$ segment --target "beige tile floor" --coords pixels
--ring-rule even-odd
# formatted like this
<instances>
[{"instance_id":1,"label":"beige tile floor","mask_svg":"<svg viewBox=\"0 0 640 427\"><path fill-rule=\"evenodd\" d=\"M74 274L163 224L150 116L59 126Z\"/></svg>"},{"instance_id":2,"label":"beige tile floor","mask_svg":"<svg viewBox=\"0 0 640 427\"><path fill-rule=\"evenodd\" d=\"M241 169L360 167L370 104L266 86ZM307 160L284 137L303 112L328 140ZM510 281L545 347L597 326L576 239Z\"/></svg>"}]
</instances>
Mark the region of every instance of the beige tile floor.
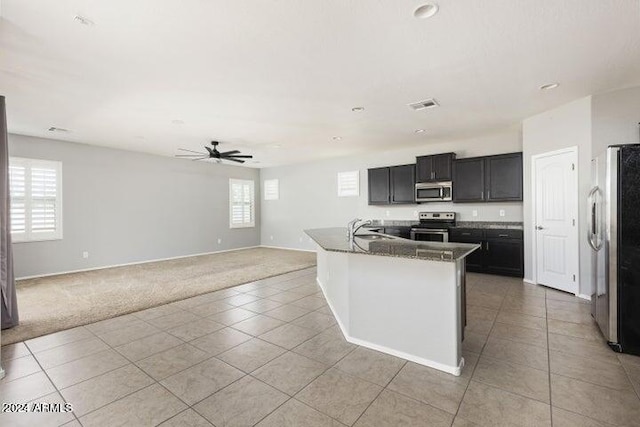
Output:
<instances>
[{"instance_id":1,"label":"beige tile floor","mask_svg":"<svg viewBox=\"0 0 640 427\"><path fill-rule=\"evenodd\" d=\"M19 343L2 348L2 360L8 376L0 382L0 399L4 402L72 402L73 413L0 413L0 426L256 426L475 426L573 426L640 425L640 357L617 354L609 350L590 317L589 304L572 296L509 278L470 273L468 282L468 324L463 349L466 365L460 378L345 342L315 282L313 268L212 293Z\"/></svg>"}]
</instances>

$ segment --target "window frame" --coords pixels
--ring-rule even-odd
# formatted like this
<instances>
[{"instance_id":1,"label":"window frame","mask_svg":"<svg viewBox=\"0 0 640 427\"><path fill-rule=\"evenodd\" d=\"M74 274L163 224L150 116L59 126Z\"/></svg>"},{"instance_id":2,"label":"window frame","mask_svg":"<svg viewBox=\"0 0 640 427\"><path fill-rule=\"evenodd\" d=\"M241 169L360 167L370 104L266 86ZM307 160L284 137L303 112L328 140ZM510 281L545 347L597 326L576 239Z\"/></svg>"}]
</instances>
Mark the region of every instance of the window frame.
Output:
<instances>
[{"instance_id":1,"label":"window frame","mask_svg":"<svg viewBox=\"0 0 640 427\"><path fill-rule=\"evenodd\" d=\"M29 158L14 156L9 156L9 167L14 166L21 166L25 168L25 194L24 198L25 212L25 229L24 233L20 233L10 232L12 243L24 243L48 241L59 240L63 240L63 216L62 161ZM43 167L55 169L56 173L55 219L55 231L51 232L34 232L32 228L32 217L31 206L34 200L32 194L32 169L35 167ZM13 203L14 198L9 193L10 207Z\"/></svg>"},{"instance_id":2,"label":"window frame","mask_svg":"<svg viewBox=\"0 0 640 427\"><path fill-rule=\"evenodd\" d=\"M263 188L264 200L266 201L275 200L279 200L279 179L275 178L273 179L265 179L263 182ZM275 197L269 197L271 196L268 192L267 190L268 184L266 183L271 183L271 185L275 185Z\"/></svg>"},{"instance_id":3,"label":"window frame","mask_svg":"<svg viewBox=\"0 0 640 427\"><path fill-rule=\"evenodd\" d=\"M360 197L360 170L352 170L350 171L337 172L337 197ZM347 192L346 189L341 187L341 184L344 178L342 177L351 177L349 176L355 177L355 188L353 193Z\"/></svg>"},{"instance_id":4,"label":"window frame","mask_svg":"<svg viewBox=\"0 0 640 427\"><path fill-rule=\"evenodd\" d=\"M245 228L251 228L255 227L255 207L256 203L255 190L255 181L246 179L241 179L229 178L229 225L230 229ZM233 194L233 185L244 185L249 183L251 192L250 215L250 222L244 222L239 224L233 222L233 209L234 205Z\"/></svg>"}]
</instances>

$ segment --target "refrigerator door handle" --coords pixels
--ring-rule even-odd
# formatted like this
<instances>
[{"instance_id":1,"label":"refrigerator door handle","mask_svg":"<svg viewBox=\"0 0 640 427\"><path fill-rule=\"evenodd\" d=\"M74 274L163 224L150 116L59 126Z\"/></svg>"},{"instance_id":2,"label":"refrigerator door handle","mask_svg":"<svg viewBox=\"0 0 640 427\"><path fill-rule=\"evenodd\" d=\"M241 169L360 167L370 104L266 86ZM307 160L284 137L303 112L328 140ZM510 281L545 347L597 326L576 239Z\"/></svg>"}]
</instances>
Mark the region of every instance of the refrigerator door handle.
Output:
<instances>
[{"instance_id":1,"label":"refrigerator door handle","mask_svg":"<svg viewBox=\"0 0 640 427\"><path fill-rule=\"evenodd\" d=\"M596 185L590 192L588 196L588 202L590 207L591 221L588 234L588 242L592 249L596 251L600 250L602 244L597 242L598 233L597 224L597 207L596 196L599 190L599 189Z\"/></svg>"}]
</instances>

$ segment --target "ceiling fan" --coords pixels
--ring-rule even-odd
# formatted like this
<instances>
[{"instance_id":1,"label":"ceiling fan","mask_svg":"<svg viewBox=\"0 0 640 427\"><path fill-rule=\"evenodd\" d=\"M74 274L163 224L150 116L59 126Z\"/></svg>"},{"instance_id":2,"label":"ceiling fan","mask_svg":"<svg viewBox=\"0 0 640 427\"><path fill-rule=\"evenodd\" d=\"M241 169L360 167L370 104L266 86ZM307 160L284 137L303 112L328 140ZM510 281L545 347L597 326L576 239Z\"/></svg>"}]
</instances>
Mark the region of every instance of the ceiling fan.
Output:
<instances>
[{"instance_id":1,"label":"ceiling fan","mask_svg":"<svg viewBox=\"0 0 640 427\"><path fill-rule=\"evenodd\" d=\"M213 147L204 146L208 153L200 152L180 148L177 150L188 152L193 154L179 154L174 157L189 158L195 161L197 160L214 159L218 161L227 160L239 163L244 163L245 161L240 159L249 159L254 157L251 155L239 155L240 151L236 150L221 152L217 151L218 141L212 141L211 144Z\"/></svg>"}]
</instances>

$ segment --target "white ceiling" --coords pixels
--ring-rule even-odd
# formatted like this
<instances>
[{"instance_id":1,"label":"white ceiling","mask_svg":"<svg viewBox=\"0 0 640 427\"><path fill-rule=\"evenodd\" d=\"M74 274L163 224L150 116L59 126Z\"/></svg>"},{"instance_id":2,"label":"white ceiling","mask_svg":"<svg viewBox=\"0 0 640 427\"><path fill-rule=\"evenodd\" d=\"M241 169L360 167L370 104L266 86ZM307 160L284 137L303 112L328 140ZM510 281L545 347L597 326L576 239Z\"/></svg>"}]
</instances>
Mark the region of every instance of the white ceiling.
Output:
<instances>
[{"instance_id":1,"label":"white ceiling","mask_svg":"<svg viewBox=\"0 0 640 427\"><path fill-rule=\"evenodd\" d=\"M46 137L173 156L178 148L198 149L212 139L222 140L222 149L239 149L255 155L257 168L401 146L421 145L482 134L517 126L523 118L589 94L640 84L640 0L439 0L440 12L426 21L412 17L413 10L426 1L408 0L55 0L3 0L0 27L0 93L7 97L9 132ZM442 106L436 110L411 111L405 104L435 96ZM557 81L562 85L553 91L539 91L539 85ZM85 27L72 19L79 13L96 24ZM68 134L47 132L50 125L70 129ZM365 112L351 112L354 106L365 106ZM427 133L415 134L417 128L427 128Z\"/></svg>"}]
</instances>

